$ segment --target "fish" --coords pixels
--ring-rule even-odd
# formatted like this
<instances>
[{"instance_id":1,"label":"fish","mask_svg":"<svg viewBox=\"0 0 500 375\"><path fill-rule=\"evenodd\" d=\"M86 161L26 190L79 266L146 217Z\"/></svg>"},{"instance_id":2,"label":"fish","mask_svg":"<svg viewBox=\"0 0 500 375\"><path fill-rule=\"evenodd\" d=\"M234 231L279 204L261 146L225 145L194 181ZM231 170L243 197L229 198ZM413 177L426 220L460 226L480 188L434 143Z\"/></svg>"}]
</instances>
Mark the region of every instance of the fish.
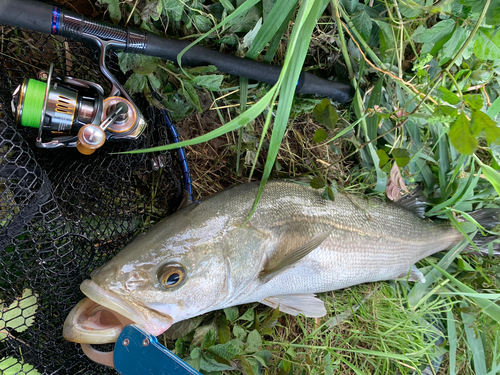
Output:
<instances>
[{"instance_id":1,"label":"fish","mask_svg":"<svg viewBox=\"0 0 500 375\"><path fill-rule=\"evenodd\" d=\"M381 200L338 193L333 201L323 198L320 191L300 183L276 180L268 182L252 215L252 210L259 187L259 182L242 184L223 191L198 203L193 203L164 219L144 234L140 235L108 262L91 273L90 278L82 282L81 290L87 297L74 307L64 323L63 334L67 340L84 344L99 344L115 342L124 326L133 323L155 336L164 332L173 324L208 312L246 303L258 302L292 315L302 314L308 317L320 317L326 314L325 305L315 294L349 287L357 284L402 278L412 281L424 281L424 276L415 265L420 260L433 254L452 247L465 238L448 220L432 220L423 218L422 199L409 199L400 204ZM486 209L470 214L489 228L499 223L499 209Z\"/></svg>"}]
</instances>

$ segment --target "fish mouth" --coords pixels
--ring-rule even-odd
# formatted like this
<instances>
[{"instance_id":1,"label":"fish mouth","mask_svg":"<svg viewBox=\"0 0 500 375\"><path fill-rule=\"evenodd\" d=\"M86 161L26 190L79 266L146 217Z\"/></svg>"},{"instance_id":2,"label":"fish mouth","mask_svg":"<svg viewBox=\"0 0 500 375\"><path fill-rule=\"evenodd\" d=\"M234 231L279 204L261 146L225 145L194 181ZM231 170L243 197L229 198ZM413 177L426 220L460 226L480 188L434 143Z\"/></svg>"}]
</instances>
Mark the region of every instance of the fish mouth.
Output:
<instances>
[{"instance_id":1,"label":"fish mouth","mask_svg":"<svg viewBox=\"0 0 500 375\"><path fill-rule=\"evenodd\" d=\"M168 329L174 320L169 316L129 302L116 293L102 288L90 280L84 280L79 288L87 296L74 307L66 318L63 329L63 335L66 340L83 344L104 344L116 342L123 328L129 324L136 324L150 334L157 335Z\"/></svg>"}]
</instances>

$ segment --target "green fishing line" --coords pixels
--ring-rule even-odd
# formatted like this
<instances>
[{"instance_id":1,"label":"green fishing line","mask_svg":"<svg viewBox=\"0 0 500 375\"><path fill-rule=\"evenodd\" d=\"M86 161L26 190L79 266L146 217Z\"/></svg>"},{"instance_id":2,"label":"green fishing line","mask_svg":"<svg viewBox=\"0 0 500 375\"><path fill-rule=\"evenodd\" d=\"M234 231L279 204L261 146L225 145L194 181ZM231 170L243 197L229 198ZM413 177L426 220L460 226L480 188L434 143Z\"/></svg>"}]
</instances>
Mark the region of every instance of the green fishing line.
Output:
<instances>
[{"instance_id":1,"label":"green fishing line","mask_svg":"<svg viewBox=\"0 0 500 375\"><path fill-rule=\"evenodd\" d=\"M23 103L23 106L21 118L21 125L38 128L40 127L41 118L44 102L46 87L46 83L38 81L33 79L29 79L27 84L26 91Z\"/></svg>"}]
</instances>

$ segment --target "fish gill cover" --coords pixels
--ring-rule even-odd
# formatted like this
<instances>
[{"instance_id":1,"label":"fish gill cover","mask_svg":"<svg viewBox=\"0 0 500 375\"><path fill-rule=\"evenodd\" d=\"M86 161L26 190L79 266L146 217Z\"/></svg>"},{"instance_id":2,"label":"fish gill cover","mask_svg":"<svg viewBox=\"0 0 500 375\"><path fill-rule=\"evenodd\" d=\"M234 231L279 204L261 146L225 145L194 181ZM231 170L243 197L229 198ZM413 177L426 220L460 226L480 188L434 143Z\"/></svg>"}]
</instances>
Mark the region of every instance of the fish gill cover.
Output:
<instances>
[{"instance_id":1,"label":"fish gill cover","mask_svg":"<svg viewBox=\"0 0 500 375\"><path fill-rule=\"evenodd\" d=\"M104 85L107 81L99 71L95 52L78 43L19 29L3 27L0 60L0 255L0 373L9 374L23 373L36 374L93 374L116 373L115 371L90 361L76 345L63 339L62 327L68 312L81 298L79 286L92 270L108 260L139 233L176 209L183 197L182 170L176 152L160 152L155 154L110 156L110 152L115 152L154 146L172 140L162 113L140 98L134 98L148 121L146 135L133 142L107 142L105 146L90 156L81 155L76 149L48 150L35 147L36 130L16 128L10 103L14 89L27 77L34 78L40 70L48 70L50 63L54 63L56 73L81 78ZM110 62L110 67L118 77L117 63Z\"/></svg>"}]
</instances>

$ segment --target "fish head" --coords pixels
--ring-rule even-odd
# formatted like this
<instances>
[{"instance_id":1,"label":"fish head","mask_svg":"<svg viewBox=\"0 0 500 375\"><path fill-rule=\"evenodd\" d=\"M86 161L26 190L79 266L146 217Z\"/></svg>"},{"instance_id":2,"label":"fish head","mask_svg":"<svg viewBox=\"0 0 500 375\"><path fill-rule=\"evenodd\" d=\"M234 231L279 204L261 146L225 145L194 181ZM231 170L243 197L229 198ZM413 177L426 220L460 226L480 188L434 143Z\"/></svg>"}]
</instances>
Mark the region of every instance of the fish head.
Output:
<instances>
[{"instance_id":1,"label":"fish head","mask_svg":"<svg viewBox=\"0 0 500 375\"><path fill-rule=\"evenodd\" d=\"M170 229L166 230L164 225L157 226L135 240L110 261L92 272L90 280L85 280L81 285L81 290L88 297L74 307L66 320L63 331L64 337L70 341L91 344L115 343L124 325L135 323L147 332L156 336L164 332L174 323L221 307L228 298L229 290L228 273L228 261L222 248L225 245L216 239L222 238L217 231L217 223L208 223L205 229L185 230L193 225L181 225L177 222L170 225Z\"/></svg>"}]
</instances>

